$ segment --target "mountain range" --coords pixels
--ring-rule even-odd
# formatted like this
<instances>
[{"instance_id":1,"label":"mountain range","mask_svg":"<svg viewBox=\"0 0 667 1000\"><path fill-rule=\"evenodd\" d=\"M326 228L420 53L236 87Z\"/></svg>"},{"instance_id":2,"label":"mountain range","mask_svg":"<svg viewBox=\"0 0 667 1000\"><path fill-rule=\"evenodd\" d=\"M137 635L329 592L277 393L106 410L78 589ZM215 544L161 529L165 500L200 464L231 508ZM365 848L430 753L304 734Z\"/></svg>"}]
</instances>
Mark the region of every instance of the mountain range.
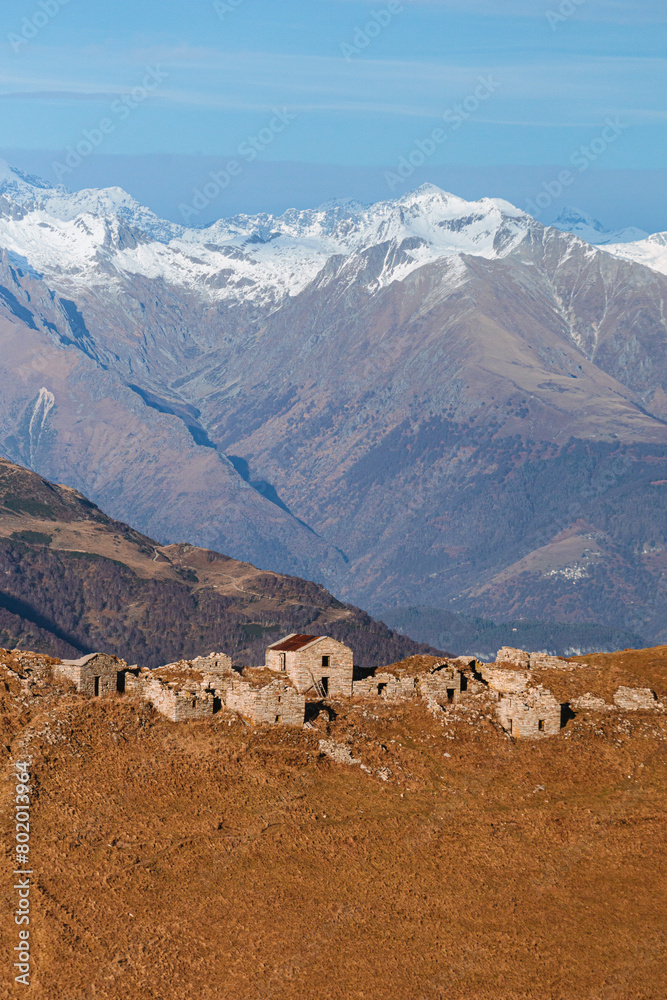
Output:
<instances>
[{"instance_id":1,"label":"mountain range","mask_svg":"<svg viewBox=\"0 0 667 1000\"><path fill-rule=\"evenodd\" d=\"M429 185L394 201L365 206L350 201L282 215L237 216L197 231L162 221L120 189L71 193L6 167L0 170L0 449L6 457L85 494L115 517L165 544L183 539L274 571L308 577L369 610L418 606L499 618L599 624L663 642L667 634L667 327L667 237L663 233L623 243L630 233L610 235L573 211L549 228L500 199L466 202Z\"/></svg>"}]
</instances>

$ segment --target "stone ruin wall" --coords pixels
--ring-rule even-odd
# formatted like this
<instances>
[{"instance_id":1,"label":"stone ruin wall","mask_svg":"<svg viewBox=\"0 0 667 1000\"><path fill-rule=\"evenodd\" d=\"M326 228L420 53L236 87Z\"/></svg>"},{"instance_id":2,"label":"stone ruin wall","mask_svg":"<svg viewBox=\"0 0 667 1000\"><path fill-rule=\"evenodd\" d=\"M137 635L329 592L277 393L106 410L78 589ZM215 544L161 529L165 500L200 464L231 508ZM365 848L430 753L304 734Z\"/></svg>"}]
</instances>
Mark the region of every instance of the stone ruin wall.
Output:
<instances>
[{"instance_id":1,"label":"stone ruin wall","mask_svg":"<svg viewBox=\"0 0 667 1000\"><path fill-rule=\"evenodd\" d=\"M511 670L499 669L492 666L481 665L479 671L490 690L500 693L519 693L526 690L530 680L530 676L528 672L519 670Z\"/></svg>"},{"instance_id":2,"label":"stone ruin wall","mask_svg":"<svg viewBox=\"0 0 667 1000\"><path fill-rule=\"evenodd\" d=\"M406 700L416 697L417 687L415 678L397 678L394 674L379 672L364 679L353 682L353 696L365 698L372 697L379 697L387 701Z\"/></svg>"},{"instance_id":3,"label":"stone ruin wall","mask_svg":"<svg viewBox=\"0 0 667 1000\"><path fill-rule=\"evenodd\" d=\"M191 661L186 661L193 670L197 670L204 674L214 677L227 676L233 673L232 659L229 655L220 653L211 653L207 656L203 656L197 657Z\"/></svg>"},{"instance_id":4,"label":"stone ruin wall","mask_svg":"<svg viewBox=\"0 0 667 1000\"><path fill-rule=\"evenodd\" d=\"M448 666L436 670L420 679L419 684L420 691L426 699L441 705L459 702L465 683L464 675L459 668Z\"/></svg>"},{"instance_id":5,"label":"stone ruin wall","mask_svg":"<svg viewBox=\"0 0 667 1000\"><path fill-rule=\"evenodd\" d=\"M304 694L314 687L314 681L320 683L323 677L329 677L329 696L348 697L352 694L353 676L353 653L348 647L334 639L324 637L307 649L286 652L286 672L299 692ZM275 670L279 670L279 661L267 656L266 665ZM329 667L322 667L322 656L330 655L332 663Z\"/></svg>"},{"instance_id":6,"label":"stone ruin wall","mask_svg":"<svg viewBox=\"0 0 667 1000\"><path fill-rule=\"evenodd\" d=\"M561 706L548 691L539 688L519 694L514 693L501 695L497 707L497 718L502 727L515 738L534 739L557 735L561 728Z\"/></svg>"},{"instance_id":7,"label":"stone ruin wall","mask_svg":"<svg viewBox=\"0 0 667 1000\"><path fill-rule=\"evenodd\" d=\"M227 707L256 724L264 723L297 726L303 726L305 719L305 695L298 692L292 685L280 680L276 680L263 687L258 688L246 681L234 679L224 694L224 701Z\"/></svg>"},{"instance_id":8,"label":"stone ruin wall","mask_svg":"<svg viewBox=\"0 0 667 1000\"><path fill-rule=\"evenodd\" d=\"M99 677L99 694L104 695L116 692L118 685L118 673L124 674L127 668L127 662L107 654L96 654L88 663L78 663L74 661L64 661L59 664L54 665L53 672L55 677L61 677L74 683L78 693L95 697L95 678Z\"/></svg>"},{"instance_id":9,"label":"stone ruin wall","mask_svg":"<svg viewBox=\"0 0 667 1000\"><path fill-rule=\"evenodd\" d=\"M501 647L496 656L496 662L510 664L529 669L541 668L546 669L571 669L572 665L562 658L543 653L529 652L511 647Z\"/></svg>"},{"instance_id":10,"label":"stone ruin wall","mask_svg":"<svg viewBox=\"0 0 667 1000\"><path fill-rule=\"evenodd\" d=\"M201 689L193 683L181 688L174 682L169 683L155 676L148 670L140 670L137 675L128 674L126 678L126 693L139 697L151 703L158 712L173 722L196 720L212 716L214 711L214 695Z\"/></svg>"},{"instance_id":11,"label":"stone ruin wall","mask_svg":"<svg viewBox=\"0 0 667 1000\"><path fill-rule=\"evenodd\" d=\"M651 710L662 709L662 704L658 702L657 697L654 692L647 688L641 688L635 689L622 686L616 692L613 699L616 707L626 711Z\"/></svg>"},{"instance_id":12,"label":"stone ruin wall","mask_svg":"<svg viewBox=\"0 0 667 1000\"><path fill-rule=\"evenodd\" d=\"M298 693L290 682L279 678L263 686L256 686L233 671L230 658L218 656L216 664L211 657L201 657L191 661L182 661L159 668L168 675L168 671L180 673L188 669L196 670L201 675L205 670L202 680L170 680L159 676L153 671L143 669L127 675L126 691L150 702L158 712L173 722L193 721L210 717L223 705L256 724L267 723L303 726L305 719L305 696Z\"/></svg>"}]
</instances>

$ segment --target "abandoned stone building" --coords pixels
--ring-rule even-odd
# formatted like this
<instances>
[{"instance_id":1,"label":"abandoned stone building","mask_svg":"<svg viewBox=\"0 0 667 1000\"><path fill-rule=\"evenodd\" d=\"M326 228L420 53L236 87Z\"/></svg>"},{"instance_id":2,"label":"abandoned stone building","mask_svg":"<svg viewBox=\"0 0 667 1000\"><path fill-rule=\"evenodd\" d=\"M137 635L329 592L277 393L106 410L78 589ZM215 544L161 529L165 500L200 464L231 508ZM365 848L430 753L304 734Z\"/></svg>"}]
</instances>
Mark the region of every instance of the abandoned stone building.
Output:
<instances>
[{"instance_id":1,"label":"abandoned stone building","mask_svg":"<svg viewBox=\"0 0 667 1000\"><path fill-rule=\"evenodd\" d=\"M471 657L437 659L420 657L370 672L364 679L353 680L353 653L345 644L326 636L292 634L268 647L265 667L234 668L230 657L222 652L180 661L152 670L128 665L125 661L104 653L95 653L76 659L53 664L53 676L74 684L78 693L94 697L122 693L148 701L161 714L174 723L206 719L225 708L251 724L304 726L307 701L349 697L388 702L406 702L419 698L431 713L440 717L443 712L474 712L495 720L514 739L541 739L559 734L566 707L589 711L666 711L650 689L618 688L612 705L588 693L563 706L537 680L539 668L576 670L580 664L508 648L500 650L495 663L484 664Z\"/></svg>"},{"instance_id":2,"label":"abandoned stone building","mask_svg":"<svg viewBox=\"0 0 667 1000\"><path fill-rule=\"evenodd\" d=\"M429 672L418 676L398 676L392 672L375 671L368 676L353 683L353 696L358 697L371 697L378 696L387 701L411 699L420 695L428 701L441 705L452 704L458 701L462 692L467 690L470 683L462 664L447 660L433 666Z\"/></svg>"},{"instance_id":3,"label":"abandoned stone building","mask_svg":"<svg viewBox=\"0 0 667 1000\"><path fill-rule=\"evenodd\" d=\"M152 670L144 669L127 672L126 692L148 701L161 714L173 722L199 720L212 716L225 707L255 725L264 723L303 726L305 719L305 696L298 693L289 678L268 675L264 668L246 668L242 673L232 668L230 658L221 654L212 654L189 661L180 661Z\"/></svg>"},{"instance_id":4,"label":"abandoned stone building","mask_svg":"<svg viewBox=\"0 0 667 1000\"><path fill-rule=\"evenodd\" d=\"M150 703L161 714L173 722L181 722L202 719L213 715L215 710L215 694L207 690L196 680L187 681L168 680L147 669L143 669L135 674L128 674L126 688L127 694L137 696Z\"/></svg>"},{"instance_id":5,"label":"abandoned stone building","mask_svg":"<svg viewBox=\"0 0 667 1000\"><path fill-rule=\"evenodd\" d=\"M557 735L561 730L562 706L549 691L539 686L520 693L504 694L500 696L497 708L497 717L499 722L510 735L518 739L538 739L544 737Z\"/></svg>"},{"instance_id":6,"label":"abandoned stone building","mask_svg":"<svg viewBox=\"0 0 667 1000\"><path fill-rule=\"evenodd\" d=\"M251 681L234 678L225 692L225 705L254 724L280 724L292 726L302 726L305 721L305 712L306 700L304 694L300 694L289 680L277 679L260 686L254 685Z\"/></svg>"},{"instance_id":7,"label":"abandoned stone building","mask_svg":"<svg viewBox=\"0 0 667 1000\"><path fill-rule=\"evenodd\" d=\"M353 651L342 643L328 636L317 636L293 633L267 647L264 665L270 670L282 673L289 677L300 694L305 694L311 691L322 697L333 696L350 696L353 691Z\"/></svg>"},{"instance_id":8,"label":"abandoned stone building","mask_svg":"<svg viewBox=\"0 0 667 1000\"><path fill-rule=\"evenodd\" d=\"M54 671L55 675L73 682L79 693L95 696L124 691L127 666L126 661L104 653L92 653L75 660L65 660L55 666Z\"/></svg>"}]
</instances>

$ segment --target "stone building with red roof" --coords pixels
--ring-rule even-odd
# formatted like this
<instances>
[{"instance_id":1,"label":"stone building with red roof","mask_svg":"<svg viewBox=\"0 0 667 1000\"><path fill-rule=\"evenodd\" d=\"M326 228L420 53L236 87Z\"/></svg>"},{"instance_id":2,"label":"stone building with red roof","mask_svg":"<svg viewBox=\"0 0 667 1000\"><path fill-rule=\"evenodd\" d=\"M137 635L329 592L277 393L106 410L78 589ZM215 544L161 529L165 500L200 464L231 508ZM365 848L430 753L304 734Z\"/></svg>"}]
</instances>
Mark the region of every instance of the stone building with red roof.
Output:
<instances>
[{"instance_id":1,"label":"stone building with red roof","mask_svg":"<svg viewBox=\"0 0 667 1000\"><path fill-rule=\"evenodd\" d=\"M342 643L328 636L318 636L295 633L287 636L267 647L265 665L269 670L288 675L299 693L312 693L321 697L334 696L348 696L352 695L353 671L353 651Z\"/></svg>"}]
</instances>

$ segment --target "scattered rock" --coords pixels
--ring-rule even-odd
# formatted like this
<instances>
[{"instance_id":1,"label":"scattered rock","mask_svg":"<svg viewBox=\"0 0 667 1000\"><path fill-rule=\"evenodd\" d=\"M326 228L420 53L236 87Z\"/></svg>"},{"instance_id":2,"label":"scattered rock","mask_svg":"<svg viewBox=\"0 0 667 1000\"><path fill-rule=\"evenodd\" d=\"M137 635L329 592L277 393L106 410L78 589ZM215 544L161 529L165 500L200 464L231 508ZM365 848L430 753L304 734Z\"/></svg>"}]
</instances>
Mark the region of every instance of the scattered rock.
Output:
<instances>
[{"instance_id":1,"label":"scattered rock","mask_svg":"<svg viewBox=\"0 0 667 1000\"><path fill-rule=\"evenodd\" d=\"M340 744L333 741L319 740L319 747L322 753L329 757L337 763L352 765L356 765L361 764L361 760L353 757L349 748L343 744Z\"/></svg>"}]
</instances>

